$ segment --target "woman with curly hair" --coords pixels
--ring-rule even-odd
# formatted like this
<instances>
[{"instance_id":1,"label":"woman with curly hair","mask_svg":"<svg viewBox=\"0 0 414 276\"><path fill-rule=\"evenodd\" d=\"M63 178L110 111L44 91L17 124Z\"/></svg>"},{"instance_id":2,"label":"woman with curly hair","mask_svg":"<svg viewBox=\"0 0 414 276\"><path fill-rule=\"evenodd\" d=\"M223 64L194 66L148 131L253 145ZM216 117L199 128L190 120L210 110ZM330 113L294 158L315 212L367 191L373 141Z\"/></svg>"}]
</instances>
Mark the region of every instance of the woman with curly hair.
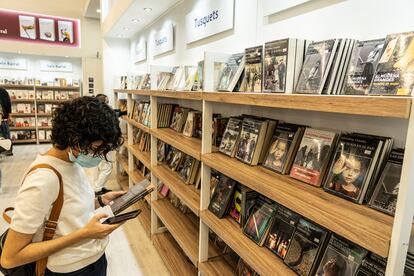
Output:
<instances>
[{"instance_id":1,"label":"woman with curly hair","mask_svg":"<svg viewBox=\"0 0 414 276\"><path fill-rule=\"evenodd\" d=\"M52 146L46 153L37 157L30 167L40 164L46 164L52 167L61 174L63 186L63 196L64 200L53 239L46 241L42 241L43 232L53 204L59 195L59 177L52 169L44 168L38 168L29 172L25 177L17 196L11 226L7 234L1 258L1 265L6 268L11 268L34 262L48 257L45 275L106 275L106 266L105 249L108 243L108 235L120 226L120 224L111 225L99 223L107 215L94 213L95 209L108 203L115 198L123 194L123 192L113 192L105 194L100 198L96 199L83 168L97 166L106 156L109 152L118 148L123 142L118 120L113 110L106 104L93 97L83 97L64 103L53 111Z\"/></svg>"}]
</instances>

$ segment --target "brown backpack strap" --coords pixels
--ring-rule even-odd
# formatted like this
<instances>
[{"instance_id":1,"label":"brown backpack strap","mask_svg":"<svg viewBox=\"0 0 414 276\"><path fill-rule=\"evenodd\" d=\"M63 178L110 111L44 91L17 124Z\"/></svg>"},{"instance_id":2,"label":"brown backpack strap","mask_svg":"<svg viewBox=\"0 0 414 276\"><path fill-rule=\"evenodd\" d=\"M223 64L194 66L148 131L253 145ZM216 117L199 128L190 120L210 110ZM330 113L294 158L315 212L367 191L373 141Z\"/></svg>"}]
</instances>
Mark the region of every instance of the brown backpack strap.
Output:
<instances>
[{"instance_id":1,"label":"brown backpack strap","mask_svg":"<svg viewBox=\"0 0 414 276\"><path fill-rule=\"evenodd\" d=\"M11 218L7 213L14 210L14 208L13 207L10 207L6 208L3 212L3 218L9 225L11 222Z\"/></svg>"}]
</instances>

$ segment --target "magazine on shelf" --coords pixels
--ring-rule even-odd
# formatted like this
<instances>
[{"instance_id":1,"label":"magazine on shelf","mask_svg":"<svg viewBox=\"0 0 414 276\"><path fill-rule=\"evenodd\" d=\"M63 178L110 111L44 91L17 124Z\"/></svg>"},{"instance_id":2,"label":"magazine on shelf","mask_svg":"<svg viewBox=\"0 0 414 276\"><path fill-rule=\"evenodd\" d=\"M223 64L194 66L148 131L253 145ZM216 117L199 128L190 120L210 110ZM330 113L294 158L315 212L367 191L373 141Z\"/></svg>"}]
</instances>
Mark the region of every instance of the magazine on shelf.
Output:
<instances>
[{"instance_id":1,"label":"magazine on shelf","mask_svg":"<svg viewBox=\"0 0 414 276\"><path fill-rule=\"evenodd\" d=\"M387 36L383 52L377 66L369 93L371 95L412 95L412 91L414 86L414 70L413 66L414 58L414 32L406 32L408 33L392 34Z\"/></svg>"}]
</instances>

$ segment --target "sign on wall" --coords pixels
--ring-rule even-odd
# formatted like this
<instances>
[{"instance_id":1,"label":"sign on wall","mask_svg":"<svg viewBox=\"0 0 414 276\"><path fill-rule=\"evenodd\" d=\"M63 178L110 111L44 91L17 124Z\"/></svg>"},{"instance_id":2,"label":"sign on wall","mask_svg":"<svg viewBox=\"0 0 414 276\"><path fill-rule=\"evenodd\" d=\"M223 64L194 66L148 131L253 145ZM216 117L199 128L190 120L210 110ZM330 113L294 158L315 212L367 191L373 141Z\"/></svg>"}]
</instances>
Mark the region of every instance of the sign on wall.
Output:
<instances>
[{"instance_id":1,"label":"sign on wall","mask_svg":"<svg viewBox=\"0 0 414 276\"><path fill-rule=\"evenodd\" d=\"M135 59L134 60L135 63L143 61L145 61L147 57L146 44L146 40L143 38L140 39L140 40L136 42L134 50Z\"/></svg>"},{"instance_id":2,"label":"sign on wall","mask_svg":"<svg viewBox=\"0 0 414 276\"><path fill-rule=\"evenodd\" d=\"M27 63L26 59L20 58L10 58L0 57L0 69L4 69L21 70L27 70Z\"/></svg>"},{"instance_id":3,"label":"sign on wall","mask_svg":"<svg viewBox=\"0 0 414 276\"><path fill-rule=\"evenodd\" d=\"M174 48L174 36L173 25L170 23L166 25L160 30L155 34L153 44L153 50L154 56L156 56L173 50Z\"/></svg>"},{"instance_id":4,"label":"sign on wall","mask_svg":"<svg viewBox=\"0 0 414 276\"><path fill-rule=\"evenodd\" d=\"M80 21L77 19L69 19L60 17L56 17L9 10L0 9L0 40L9 40L21 42L27 42L63 46L76 47L80 47Z\"/></svg>"},{"instance_id":5,"label":"sign on wall","mask_svg":"<svg viewBox=\"0 0 414 276\"><path fill-rule=\"evenodd\" d=\"M193 11L186 15L186 31L187 35L186 40L188 44L213 35L232 29L234 25L234 0L203 0L197 2L196 6Z\"/></svg>"},{"instance_id":6,"label":"sign on wall","mask_svg":"<svg viewBox=\"0 0 414 276\"><path fill-rule=\"evenodd\" d=\"M40 63L40 71L51 72L73 72L73 67L72 63L68 62L57 62L45 60L41 60Z\"/></svg>"},{"instance_id":7,"label":"sign on wall","mask_svg":"<svg viewBox=\"0 0 414 276\"><path fill-rule=\"evenodd\" d=\"M263 0L263 15L265 16L277 13L301 4L311 1L312 0L277 0L279 1L271 0Z\"/></svg>"}]
</instances>

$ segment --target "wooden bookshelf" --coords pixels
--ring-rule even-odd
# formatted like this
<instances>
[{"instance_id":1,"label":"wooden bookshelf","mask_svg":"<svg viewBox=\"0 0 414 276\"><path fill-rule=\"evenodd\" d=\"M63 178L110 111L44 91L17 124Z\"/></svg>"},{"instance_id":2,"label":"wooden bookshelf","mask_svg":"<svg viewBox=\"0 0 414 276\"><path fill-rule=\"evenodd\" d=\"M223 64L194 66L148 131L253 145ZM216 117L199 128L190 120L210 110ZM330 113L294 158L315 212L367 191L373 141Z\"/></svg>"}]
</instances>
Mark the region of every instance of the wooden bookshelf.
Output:
<instances>
[{"instance_id":1,"label":"wooden bookshelf","mask_svg":"<svg viewBox=\"0 0 414 276\"><path fill-rule=\"evenodd\" d=\"M131 153L139 160L144 164L144 166L150 169L151 168L150 153L151 152L144 152L139 150L138 147L140 146L136 145L129 145L127 146L130 153Z\"/></svg>"},{"instance_id":2,"label":"wooden bookshelf","mask_svg":"<svg viewBox=\"0 0 414 276\"><path fill-rule=\"evenodd\" d=\"M129 174L128 160L127 157L124 156L120 154L117 154L116 157L116 159L121 166L125 172Z\"/></svg>"},{"instance_id":3,"label":"wooden bookshelf","mask_svg":"<svg viewBox=\"0 0 414 276\"><path fill-rule=\"evenodd\" d=\"M37 117L51 117L52 115L52 113L37 113Z\"/></svg>"},{"instance_id":4,"label":"wooden bookshelf","mask_svg":"<svg viewBox=\"0 0 414 276\"><path fill-rule=\"evenodd\" d=\"M46 140L39 140L39 143L50 143L53 141L49 139L44 139Z\"/></svg>"},{"instance_id":5,"label":"wooden bookshelf","mask_svg":"<svg viewBox=\"0 0 414 276\"><path fill-rule=\"evenodd\" d=\"M213 168L268 197L309 219L381 256L386 257L388 253L390 243L393 219L392 217L362 205L356 204L326 192L321 188L314 187L296 180L286 175L281 175L266 169L260 166L250 166L220 153L211 153L202 156L202 161L208 166Z\"/></svg>"},{"instance_id":6,"label":"wooden bookshelf","mask_svg":"<svg viewBox=\"0 0 414 276\"><path fill-rule=\"evenodd\" d=\"M13 104L14 103L33 103L36 101L33 99L11 99L11 103Z\"/></svg>"},{"instance_id":7,"label":"wooden bookshelf","mask_svg":"<svg viewBox=\"0 0 414 276\"><path fill-rule=\"evenodd\" d=\"M199 160L200 160L201 150L201 140L199 139L184 136L182 133L179 133L172 129L168 128L162 128L158 129L152 129L151 134L155 136L155 137L187 154Z\"/></svg>"},{"instance_id":8,"label":"wooden bookshelf","mask_svg":"<svg viewBox=\"0 0 414 276\"><path fill-rule=\"evenodd\" d=\"M179 246L169 232L164 233L152 235L152 239L154 247L155 247L163 260L169 271L171 275L195 276L198 274L196 267L191 264L185 255L181 250Z\"/></svg>"},{"instance_id":9,"label":"wooden bookshelf","mask_svg":"<svg viewBox=\"0 0 414 276\"><path fill-rule=\"evenodd\" d=\"M196 268L197 267L198 259L198 237L199 235L198 228L191 220L188 216L182 213L170 203L169 199L158 199L160 200L153 201L151 206L152 208L179 245L184 252L189 258Z\"/></svg>"},{"instance_id":10,"label":"wooden bookshelf","mask_svg":"<svg viewBox=\"0 0 414 276\"><path fill-rule=\"evenodd\" d=\"M130 172L128 173L131 178L132 182L135 184L137 184L143 180L144 178L140 172L136 170L130 170L132 171L128 171Z\"/></svg>"},{"instance_id":11,"label":"wooden bookshelf","mask_svg":"<svg viewBox=\"0 0 414 276\"><path fill-rule=\"evenodd\" d=\"M150 209L144 201L140 200L135 204L137 208L141 209L142 210L140 216L139 214L138 219L143 227L145 231L148 235L150 238L151 234L151 211Z\"/></svg>"},{"instance_id":12,"label":"wooden bookshelf","mask_svg":"<svg viewBox=\"0 0 414 276\"><path fill-rule=\"evenodd\" d=\"M173 171L165 165L160 165L156 166L152 166L151 170L159 180L161 180L164 184L168 186L170 190L186 204L193 213L199 216L200 206L200 192L196 189L194 185L189 185L183 182L177 173Z\"/></svg>"},{"instance_id":13,"label":"wooden bookshelf","mask_svg":"<svg viewBox=\"0 0 414 276\"><path fill-rule=\"evenodd\" d=\"M68 101L70 100L51 100L43 99L39 99L35 102L39 103L50 104L60 104Z\"/></svg>"},{"instance_id":14,"label":"wooden bookshelf","mask_svg":"<svg viewBox=\"0 0 414 276\"><path fill-rule=\"evenodd\" d=\"M13 131L29 130L36 130L36 127L34 126L29 126L25 127L10 127L10 130Z\"/></svg>"},{"instance_id":15,"label":"wooden bookshelf","mask_svg":"<svg viewBox=\"0 0 414 276\"><path fill-rule=\"evenodd\" d=\"M38 141L35 139L26 139L24 140L12 140L12 143L15 144L22 144L31 143L35 143Z\"/></svg>"},{"instance_id":16,"label":"wooden bookshelf","mask_svg":"<svg viewBox=\"0 0 414 276\"><path fill-rule=\"evenodd\" d=\"M296 275L289 267L284 264L282 260L265 247L260 247L246 236L242 232L239 226L232 218L228 217L221 219L217 218L214 214L207 210L200 211L200 216L203 222L240 256L245 261L256 271L261 275L279 275L281 276Z\"/></svg>"},{"instance_id":17,"label":"wooden bookshelf","mask_svg":"<svg viewBox=\"0 0 414 276\"><path fill-rule=\"evenodd\" d=\"M169 98L177 99L194 100L202 100L202 92L192 91L177 91L159 90L151 90L151 95L153 96Z\"/></svg>"},{"instance_id":18,"label":"wooden bookshelf","mask_svg":"<svg viewBox=\"0 0 414 276\"><path fill-rule=\"evenodd\" d=\"M151 90L147 89L144 89L140 90L130 90L129 94L130 93L131 94L143 96L150 96L151 94Z\"/></svg>"},{"instance_id":19,"label":"wooden bookshelf","mask_svg":"<svg viewBox=\"0 0 414 276\"><path fill-rule=\"evenodd\" d=\"M38 129L41 130L51 130L52 128L52 126L38 126Z\"/></svg>"},{"instance_id":20,"label":"wooden bookshelf","mask_svg":"<svg viewBox=\"0 0 414 276\"><path fill-rule=\"evenodd\" d=\"M37 115L34 113L11 113L10 115L13 117L34 117Z\"/></svg>"},{"instance_id":21,"label":"wooden bookshelf","mask_svg":"<svg viewBox=\"0 0 414 276\"><path fill-rule=\"evenodd\" d=\"M80 91L80 87L66 86L67 87L61 86L35 86L36 90L51 90L68 91Z\"/></svg>"},{"instance_id":22,"label":"wooden bookshelf","mask_svg":"<svg viewBox=\"0 0 414 276\"><path fill-rule=\"evenodd\" d=\"M198 267L200 272L201 272L201 275L206 276L218 276L216 275L225 276L234 276L235 274L234 268L226 261L224 257L215 257L217 258L212 258L210 259L206 262L200 262Z\"/></svg>"},{"instance_id":23,"label":"wooden bookshelf","mask_svg":"<svg viewBox=\"0 0 414 276\"><path fill-rule=\"evenodd\" d=\"M125 120L131 125L135 127L143 130L144 132L149 133L150 133L150 128L142 124L137 122L137 121L127 118L123 119Z\"/></svg>"},{"instance_id":24,"label":"wooden bookshelf","mask_svg":"<svg viewBox=\"0 0 414 276\"><path fill-rule=\"evenodd\" d=\"M0 84L0 88L1 87L5 89L9 89L24 90L32 90L34 89L34 85L27 85L11 84Z\"/></svg>"},{"instance_id":25,"label":"wooden bookshelf","mask_svg":"<svg viewBox=\"0 0 414 276\"><path fill-rule=\"evenodd\" d=\"M340 113L344 114L363 115L376 116L380 117L409 118L412 99L408 97L400 97L362 96L340 95L311 95L289 94L255 93L237 93L215 92L203 92L203 100L215 102L256 106L277 108L301 110Z\"/></svg>"}]
</instances>

